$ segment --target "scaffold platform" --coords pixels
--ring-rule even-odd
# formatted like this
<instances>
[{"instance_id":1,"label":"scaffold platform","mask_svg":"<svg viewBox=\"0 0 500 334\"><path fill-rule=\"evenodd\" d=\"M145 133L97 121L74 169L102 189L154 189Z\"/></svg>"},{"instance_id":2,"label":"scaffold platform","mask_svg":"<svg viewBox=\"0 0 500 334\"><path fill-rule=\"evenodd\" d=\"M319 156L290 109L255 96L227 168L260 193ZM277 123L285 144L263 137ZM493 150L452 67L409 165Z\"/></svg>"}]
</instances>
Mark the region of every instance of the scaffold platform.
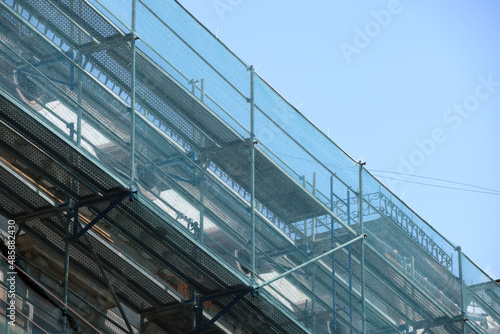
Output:
<instances>
[{"instance_id":1,"label":"scaffold platform","mask_svg":"<svg viewBox=\"0 0 500 334\"><path fill-rule=\"evenodd\" d=\"M249 66L239 59L175 1L0 0L0 203L2 251L0 279L0 333L137 333L141 334L200 333L432 333L500 333L500 286L372 175L309 122ZM15 265L9 262L9 240L15 240ZM9 304L16 301L15 321L9 318ZM17 276L14 292L7 278L15 270ZM130 15L122 18L124 7Z\"/></svg>"}]
</instances>

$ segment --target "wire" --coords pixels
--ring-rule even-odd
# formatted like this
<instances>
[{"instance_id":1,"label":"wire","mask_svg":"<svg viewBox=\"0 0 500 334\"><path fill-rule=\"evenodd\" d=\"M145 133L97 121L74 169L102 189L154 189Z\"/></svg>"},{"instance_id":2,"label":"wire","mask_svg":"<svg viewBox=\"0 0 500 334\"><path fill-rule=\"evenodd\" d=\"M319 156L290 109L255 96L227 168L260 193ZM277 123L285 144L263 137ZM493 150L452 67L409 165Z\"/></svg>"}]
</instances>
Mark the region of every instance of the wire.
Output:
<instances>
[{"instance_id":1,"label":"wire","mask_svg":"<svg viewBox=\"0 0 500 334\"><path fill-rule=\"evenodd\" d=\"M433 184L408 180L386 176L378 174L372 174L378 177L410 183L434 187L439 188L451 189L455 190L464 191L487 194L494 195L500 195L500 190L493 189L470 184L438 178L428 177L404 173L373 169L369 169L370 172L374 172L394 174L437 181L465 186L473 188L481 189L482 190L477 190ZM323 165L331 167L335 167L337 169L351 170L355 170L356 168L329 163L323 162ZM278 154L280 156L297 159L304 161L313 162L313 160L309 158L305 157L300 157L284 153Z\"/></svg>"},{"instance_id":2,"label":"wire","mask_svg":"<svg viewBox=\"0 0 500 334\"><path fill-rule=\"evenodd\" d=\"M487 188L470 184L459 182L448 180L438 178L428 177L416 175L405 173L395 172L380 170L370 169L370 171L376 172L380 172L408 176L418 178L426 179L455 184L476 188L489 191L490 192L495 192L500 194L500 190L490 189L492 188Z\"/></svg>"},{"instance_id":3,"label":"wire","mask_svg":"<svg viewBox=\"0 0 500 334\"><path fill-rule=\"evenodd\" d=\"M380 175L373 174L379 177L385 178L398 181L412 183L416 184L429 186L433 187L449 189L464 191L479 193L489 194L494 195L499 195L500 197L500 192L493 190L493 192L477 190L468 189L453 187L439 185L426 183L407 180ZM454 181L449 181L452 182Z\"/></svg>"}]
</instances>

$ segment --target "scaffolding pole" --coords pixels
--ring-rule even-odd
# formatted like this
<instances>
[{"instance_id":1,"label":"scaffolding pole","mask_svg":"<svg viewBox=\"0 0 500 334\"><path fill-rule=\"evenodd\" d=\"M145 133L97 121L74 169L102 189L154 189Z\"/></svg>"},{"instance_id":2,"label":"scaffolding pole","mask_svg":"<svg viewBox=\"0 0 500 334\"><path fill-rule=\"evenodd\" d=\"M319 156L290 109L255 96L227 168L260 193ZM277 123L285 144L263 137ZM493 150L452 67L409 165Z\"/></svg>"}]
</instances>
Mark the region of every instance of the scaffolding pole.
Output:
<instances>
[{"instance_id":1,"label":"scaffolding pole","mask_svg":"<svg viewBox=\"0 0 500 334\"><path fill-rule=\"evenodd\" d=\"M136 117L135 113L136 93L136 48L135 44L136 36L136 0L132 0L132 29L131 33L132 37L131 45L132 53L131 76L131 104L130 108L131 112L131 146L130 187L134 188L135 181L134 181L136 172L135 168L135 156Z\"/></svg>"},{"instance_id":2,"label":"scaffolding pole","mask_svg":"<svg viewBox=\"0 0 500 334\"><path fill-rule=\"evenodd\" d=\"M332 290L333 302L333 306L335 309L336 301L336 285L335 276L336 272L335 263L335 255L336 254L332 253L332 259L331 257L332 267ZM333 184L333 175L331 175L330 178L330 208L333 213L334 207L334 202L333 195L334 197ZM334 218L330 216L331 222L331 231L332 249L335 248L335 236L334 227L335 229L334 222ZM333 312L334 322L334 328L336 331L337 325L337 312ZM331 326L330 324L330 328L331 330Z\"/></svg>"},{"instance_id":3,"label":"scaffolding pole","mask_svg":"<svg viewBox=\"0 0 500 334\"><path fill-rule=\"evenodd\" d=\"M81 148L82 126L82 107L81 109L82 101L82 85L81 78L82 74L79 70L77 77L77 94L78 98L77 119L77 124L76 128L77 138L77 146Z\"/></svg>"},{"instance_id":4,"label":"scaffolding pole","mask_svg":"<svg viewBox=\"0 0 500 334\"><path fill-rule=\"evenodd\" d=\"M366 334L366 307L365 284L365 242L363 238L361 245L361 295L362 317L362 333ZM359 167L359 189L358 208L360 227L362 236L364 234L363 211L363 168L364 164L360 160Z\"/></svg>"},{"instance_id":5,"label":"scaffolding pole","mask_svg":"<svg viewBox=\"0 0 500 334\"><path fill-rule=\"evenodd\" d=\"M316 241L316 217L312 218L312 224L311 228L312 238L313 242ZM316 172L313 172L313 185L312 183L313 191L313 196L316 197L316 188L317 176Z\"/></svg>"},{"instance_id":6,"label":"scaffolding pole","mask_svg":"<svg viewBox=\"0 0 500 334\"><path fill-rule=\"evenodd\" d=\"M311 308L312 312L311 314L312 320L312 330L313 334L316 333L316 291L315 293L316 287L316 268L313 268L312 271L312 288L311 286L312 294ZM312 218L312 224L311 229L313 243L314 242L316 241L316 217ZM316 172L314 172L313 175L313 196L317 197L316 196ZM313 253L314 255L316 249L315 244L314 244L313 249Z\"/></svg>"},{"instance_id":7,"label":"scaffolding pole","mask_svg":"<svg viewBox=\"0 0 500 334\"><path fill-rule=\"evenodd\" d=\"M324 253L323 254L312 259L275 277L257 286L256 289L259 289L268 285L288 275L309 265L310 264L315 262L333 253L354 243L362 239L368 238L366 234L364 234L357 237L339 246Z\"/></svg>"},{"instance_id":8,"label":"scaffolding pole","mask_svg":"<svg viewBox=\"0 0 500 334\"><path fill-rule=\"evenodd\" d=\"M65 227L65 256L64 269L63 292L63 305L62 307L64 311L62 322L63 329L63 333L66 334L67 332L67 313L68 297L69 275L70 248L70 233L71 217L73 216L71 210L71 198L69 198L68 203L69 207L67 211L67 218L65 222L59 214L57 215Z\"/></svg>"},{"instance_id":9,"label":"scaffolding pole","mask_svg":"<svg viewBox=\"0 0 500 334\"><path fill-rule=\"evenodd\" d=\"M251 147L251 202L250 200L251 210L251 262L251 286L255 285L256 267L256 263L255 256L256 258L255 235L256 231L255 222L255 147L256 143L255 136L255 118L254 111L255 107L254 94L254 83L255 71L253 66L250 66L249 70L250 72L250 125Z\"/></svg>"},{"instance_id":10,"label":"scaffolding pole","mask_svg":"<svg viewBox=\"0 0 500 334\"><path fill-rule=\"evenodd\" d=\"M199 240L201 244L204 244L204 229L205 207L205 176L202 174L200 181L200 202L201 204L199 212ZM205 163L203 163L202 166L203 170L205 167Z\"/></svg>"},{"instance_id":11,"label":"scaffolding pole","mask_svg":"<svg viewBox=\"0 0 500 334\"><path fill-rule=\"evenodd\" d=\"M462 253L461 246L457 246L456 250L458 254L459 276L460 292L460 305L461 313L463 321L462 326L462 333L465 334L466 332L466 309L464 303L464 293L463 284L464 286L463 277L462 257Z\"/></svg>"}]
</instances>

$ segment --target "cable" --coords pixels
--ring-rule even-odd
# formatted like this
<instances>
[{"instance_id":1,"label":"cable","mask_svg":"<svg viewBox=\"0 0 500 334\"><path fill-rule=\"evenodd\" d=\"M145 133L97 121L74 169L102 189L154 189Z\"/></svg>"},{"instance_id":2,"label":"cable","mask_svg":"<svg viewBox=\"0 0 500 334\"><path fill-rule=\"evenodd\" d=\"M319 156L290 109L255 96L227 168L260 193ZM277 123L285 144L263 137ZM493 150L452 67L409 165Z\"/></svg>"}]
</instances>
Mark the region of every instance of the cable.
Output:
<instances>
[{"instance_id":1,"label":"cable","mask_svg":"<svg viewBox=\"0 0 500 334\"><path fill-rule=\"evenodd\" d=\"M370 172L378 172L394 174L413 177L418 178L438 181L448 183L461 185L473 188L481 189L484 191L452 187L446 186L442 186L434 184L425 183L390 177L382 175L372 174L378 177L383 178L405 182L429 186L433 187L465 191L488 194L495 195L500 195L500 190L493 189L465 183L437 178L421 176L412 174L380 170L373 169L369 169ZM282 153L276 156L281 157L285 157L292 158L304 161L315 162L311 158L301 157L284 153ZM333 167L337 169L341 169L353 171L357 169L355 168L346 166L342 166L337 164L322 162L322 164L329 167Z\"/></svg>"},{"instance_id":2,"label":"cable","mask_svg":"<svg viewBox=\"0 0 500 334\"><path fill-rule=\"evenodd\" d=\"M369 170L375 172L380 172L394 174L402 175L419 178L425 179L436 180L441 182L445 182L449 183L462 185L475 188L486 190L492 192L496 192L500 193L500 191L498 190L483 187L465 183L448 180L438 178L428 177L416 175L405 173L395 172L380 170Z\"/></svg>"},{"instance_id":3,"label":"cable","mask_svg":"<svg viewBox=\"0 0 500 334\"><path fill-rule=\"evenodd\" d=\"M416 184L423 185L440 188L450 189L464 191L480 193L495 195L499 195L500 197L500 193L495 190L493 190L493 192L482 191L478 190L474 190L461 188L444 186L426 183L413 181L389 177L387 176L373 174L379 177L385 178L398 181L412 183Z\"/></svg>"}]
</instances>

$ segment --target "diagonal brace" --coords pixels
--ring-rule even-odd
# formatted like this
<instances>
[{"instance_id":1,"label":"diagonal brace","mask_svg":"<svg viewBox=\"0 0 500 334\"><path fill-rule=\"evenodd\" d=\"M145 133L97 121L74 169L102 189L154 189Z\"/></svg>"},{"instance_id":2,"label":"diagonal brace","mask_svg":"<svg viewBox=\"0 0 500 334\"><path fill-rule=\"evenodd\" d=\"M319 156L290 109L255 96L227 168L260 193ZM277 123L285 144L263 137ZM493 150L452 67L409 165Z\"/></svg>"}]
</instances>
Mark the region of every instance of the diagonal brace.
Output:
<instances>
[{"instance_id":1,"label":"diagonal brace","mask_svg":"<svg viewBox=\"0 0 500 334\"><path fill-rule=\"evenodd\" d=\"M290 274L307 266L308 265L313 263L333 253L354 243L362 239L368 238L366 234L357 237L335 248L328 251L323 254L312 259L294 268L287 271L282 274L277 276L272 279L265 282L255 287L256 292L258 289L268 285Z\"/></svg>"},{"instance_id":2,"label":"diagonal brace","mask_svg":"<svg viewBox=\"0 0 500 334\"><path fill-rule=\"evenodd\" d=\"M74 228L73 235L70 236L68 240L71 242L81 237L99 221L103 218L115 207L120 204L123 199L127 197L132 201L134 198L134 194L138 192L135 190L124 190L124 191L98 199L87 202L80 203L76 205L73 211L74 217ZM115 198L108 206L108 207L98 214L92 221L79 231L78 230L79 225L78 212L79 207L91 205L95 204L112 199Z\"/></svg>"},{"instance_id":3,"label":"diagonal brace","mask_svg":"<svg viewBox=\"0 0 500 334\"><path fill-rule=\"evenodd\" d=\"M198 333L203 333L203 331L208 329L212 325L221 317L225 314L238 302L245 297L246 294L250 292L254 295L253 293L254 289L250 287L245 287L240 289L231 291L223 292L215 295L204 297L200 297L198 300L198 316L199 326ZM229 303L214 316L211 320L204 325L202 320L203 318L202 312L203 310L203 302L222 298L235 293L237 294L230 303Z\"/></svg>"},{"instance_id":4,"label":"diagonal brace","mask_svg":"<svg viewBox=\"0 0 500 334\"><path fill-rule=\"evenodd\" d=\"M104 267L98 256L96 251L92 245L90 239L87 234L83 234L84 238L87 245L92 252L93 257L98 265L99 269L105 280L109 290L111 292L117 306L130 334L134 333L127 316L115 291L115 290L104 269Z\"/></svg>"}]
</instances>

